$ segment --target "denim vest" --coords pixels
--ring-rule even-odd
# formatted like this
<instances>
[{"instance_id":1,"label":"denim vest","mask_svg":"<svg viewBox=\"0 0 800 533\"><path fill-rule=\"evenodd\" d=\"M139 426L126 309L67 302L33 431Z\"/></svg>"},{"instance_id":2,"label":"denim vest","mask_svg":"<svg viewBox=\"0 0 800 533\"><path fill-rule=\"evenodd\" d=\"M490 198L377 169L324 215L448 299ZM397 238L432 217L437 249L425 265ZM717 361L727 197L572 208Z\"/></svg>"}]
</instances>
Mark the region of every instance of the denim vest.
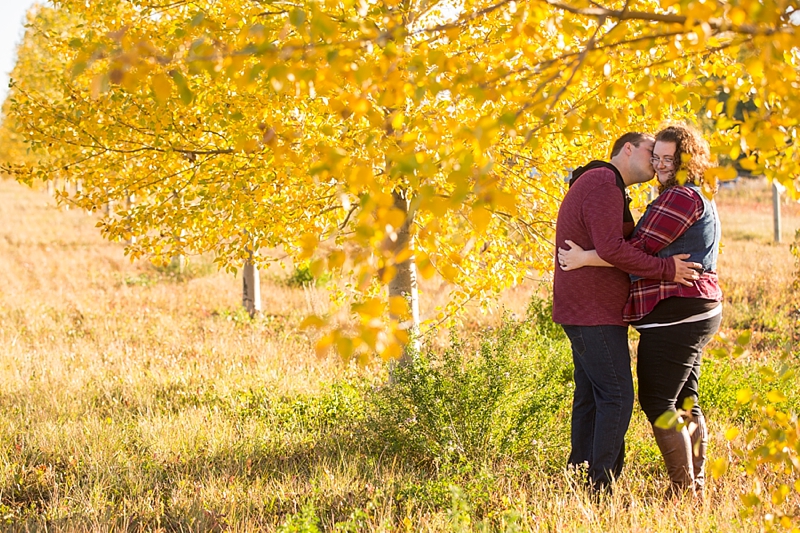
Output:
<instances>
[{"instance_id":1,"label":"denim vest","mask_svg":"<svg viewBox=\"0 0 800 533\"><path fill-rule=\"evenodd\" d=\"M691 254L687 261L703 264L703 271L716 271L719 245L721 237L721 225L714 200L709 200L702 192L699 187L693 184L684 185L696 192L702 200L704 207L703 215L678 238L656 254L657 257L664 258L679 254ZM638 231L643 221L647 219L650 205L647 209L634 230L634 236ZM642 278L631 275L631 280L635 281Z\"/></svg>"}]
</instances>

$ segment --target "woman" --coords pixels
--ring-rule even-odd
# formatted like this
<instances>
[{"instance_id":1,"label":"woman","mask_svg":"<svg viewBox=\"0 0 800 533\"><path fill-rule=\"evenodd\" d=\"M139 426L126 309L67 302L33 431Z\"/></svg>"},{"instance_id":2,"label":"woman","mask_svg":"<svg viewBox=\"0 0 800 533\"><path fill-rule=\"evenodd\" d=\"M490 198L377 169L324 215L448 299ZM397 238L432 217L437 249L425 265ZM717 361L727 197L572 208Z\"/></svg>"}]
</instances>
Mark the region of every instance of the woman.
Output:
<instances>
[{"instance_id":1,"label":"woman","mask_svg":"<svg viewBox=\"0 0 800 533\"><path fill-rule=\"evenodd\" d=\"M698 388L702 351L720 326L722 295L716 272L717 259L721 230L715 203L705 196L703 189L711 190L702 177L710 165L710 151L707 143L696 131L684 125L673 125L662 130L656 136L651 162L657 175L660 194L648 207L638 224L630 242L644 251L660 257L689 252L689 260L704 265L699 278L690 287L673 282L632 277L630 292L623 317L640 332L637 367L640 404L652 426L654 435L667 467L672 492L704 492L704 466L707 444L706 422L698 402ZM585 251L567 240L571 250L559 249L559 262L565 271L586 266L611 266L597 256L594 250ZM666 413L676 416L679 409L685 409L691 420L685 422L679 418L677 427L664 428L655 422Z\"/></svg>"}]
</instances>

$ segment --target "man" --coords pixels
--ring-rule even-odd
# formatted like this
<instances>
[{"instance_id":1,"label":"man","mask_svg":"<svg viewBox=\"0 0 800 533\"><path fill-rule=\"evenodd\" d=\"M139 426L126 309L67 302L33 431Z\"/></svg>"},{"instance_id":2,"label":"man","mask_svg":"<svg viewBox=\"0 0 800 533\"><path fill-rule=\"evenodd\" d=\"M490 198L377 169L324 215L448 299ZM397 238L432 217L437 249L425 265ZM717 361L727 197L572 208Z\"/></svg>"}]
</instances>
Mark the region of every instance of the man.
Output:
<instances>
[{"instance_id":1,"label":"man","mask_svg":"<svg viewBox=\"0 0 800 533\"><path fill-rule=\"evenodd\" d=\"M612 480L620 474L624 460L624 439L631 417L634 397L627 337L627 325L621 318L628 297L631 273L641 277L674 281L688 285L698 274L694 269L701 265L683 261L688 255L659 258L648 255L629 245L625 240L635 228L624 187L650 180L655 173L650 162L654 143L653 136L632 132L621 136L613 145L610 162L594 161L574 171L569 190L559 210L556 231L557 247L566 248L565 240L569 239L585 249L595 249L600 257L617 268L588 267L564 272L556 264L554 280L553 320L562 325L572 345L575 387L572 414L571 452L568 463L573 466L588 464L589 485L595 490L608 489Z\"/></svg>"}]
</instances>

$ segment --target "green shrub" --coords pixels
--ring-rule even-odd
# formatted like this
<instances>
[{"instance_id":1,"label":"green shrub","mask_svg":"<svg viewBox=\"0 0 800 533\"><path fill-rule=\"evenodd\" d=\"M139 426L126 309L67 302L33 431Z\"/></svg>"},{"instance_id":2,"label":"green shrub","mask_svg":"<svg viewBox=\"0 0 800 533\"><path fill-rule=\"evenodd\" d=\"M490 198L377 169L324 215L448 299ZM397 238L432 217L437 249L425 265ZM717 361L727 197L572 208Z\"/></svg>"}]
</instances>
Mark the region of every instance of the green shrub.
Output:
<instances>
[{"instance_id":1,"label":"green shrub","mask_svg":"<svg viewBox=\"0 0 800 533\"><path fill-rule=\"evenodd\" d=\"M411 362L396 369L393 383L376 392L372 400L372 421L378 441L395 452L417 462L428 464L449 465L522 454L529 458L533 451L544 461L561 460L563 453L547 453L554 448L566 446L568 416L560 416L570 408L572 368L567 341L560 328L553 326L545 303L535 299L524 320L518 321L506 316L499 328L481 333L477 349L471 349L458 335L453 335L449 346L442 353L429 349L413 356Z\"/></svg>"},{"instance_id":2,"label":"green shrub","mask_svg":"<svg viewBox=\"0 0 800 533\"><path fill-rule=\"evenodd\" d=\"M214 273L218 268L210 257L202 255L195 255L190 257L184 257L182 263L177 257L168 263L161 265L153 265L152 268L164 278L176 282L185 282L194 279L208 276Z\"/></svg>"},{"instance_id":3,"label":"green shrub","mask_svg":"<svg viewBox=\"0 0 800 533\"><path fill-rule=\"evenodd\" d=\"M269 420L272 425L290 431L321 431L334 428L342 430L348 427L353 427L364 418L365 407L364 394L365 383L359 380L341 380L325 386L318 394L303 394L292 396L276 395L269 387L241 390L227 400L233 413L242 418L254 417Z\"/></svg>"},{"instance_id":4,"label":"green shrub","mask_svg":"<svg viewBox=\"0 0 800 533\"><path fill-rule=\"evenodd\" d=\"M312 503L303 506L299 512L289 517L277 530L280 533L319 533L319 519Z\"/></svg>"},{"instance_id":5,"label":"green shrub","mask_svg":"<svg viewBox=\"0 0 800 533\"><path fill-rule=\"evenodd\" d=\"M310 268L310 263L305 262L296 265L290 276L284 280L286 286L298 288L305 286L320 286L327 282L330 278L330 274L325 273L318 277L315 277Z\"/></svg>"},{"instance_id":6,"label":"green shrub","mask_svg":"<svg viewBox=\"0 0 800 533\"><path fill-rule=\"evenodd\" d=\"M737 404L737 392L748 388L755 395L766 396L771 390L775 390L786 396L787 407L791 410L800 410L800 394L795 383L788 380L771 380L771 376L785 374L787 362L774 362L757 367L755 372L753 362L734 362L724 359L708 358L703 361L700 384L700 401L702 409L713 412L718 417L732 419L742 423L752 420L753 416L750 406ZM800 371L800 366L795 362L788 365Z\"/></svg>"}]
</instances>

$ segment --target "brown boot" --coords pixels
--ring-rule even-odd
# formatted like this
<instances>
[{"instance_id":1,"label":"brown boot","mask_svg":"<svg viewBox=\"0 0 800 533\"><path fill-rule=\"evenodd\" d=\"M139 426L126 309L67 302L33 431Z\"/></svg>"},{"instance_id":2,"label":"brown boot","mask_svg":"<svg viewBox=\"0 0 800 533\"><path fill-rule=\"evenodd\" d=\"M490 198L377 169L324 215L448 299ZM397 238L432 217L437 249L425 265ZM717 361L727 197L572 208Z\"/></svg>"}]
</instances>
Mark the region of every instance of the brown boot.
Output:
<instances>
[{"instance_id":1,"label":"brown boot","mask_svg":"<svg viewBox=\"0 0 800 533\"><path fill-rule=\"evenodd\" d=\"M664 429L653 426L653 431L656 442L663 456L671 483L671 487L668 495L682 494L686 492L694 493L693 472L691 441L688 431L685 427L679 432L674 428Z\"/></svg>"},{"instance_id":2,"label":"brown boot","mask_svg":"<svg viewBox=\"0 0 800 533\"><path fill-rule=\"evenodd\" d=\"M703 495L705 486L704 467L707 452L708 440L708 432L706 422L704 416L692 417L692 422L696 425L691 435L694 488L698 495Z\"/></svg>"}]
</instances>

